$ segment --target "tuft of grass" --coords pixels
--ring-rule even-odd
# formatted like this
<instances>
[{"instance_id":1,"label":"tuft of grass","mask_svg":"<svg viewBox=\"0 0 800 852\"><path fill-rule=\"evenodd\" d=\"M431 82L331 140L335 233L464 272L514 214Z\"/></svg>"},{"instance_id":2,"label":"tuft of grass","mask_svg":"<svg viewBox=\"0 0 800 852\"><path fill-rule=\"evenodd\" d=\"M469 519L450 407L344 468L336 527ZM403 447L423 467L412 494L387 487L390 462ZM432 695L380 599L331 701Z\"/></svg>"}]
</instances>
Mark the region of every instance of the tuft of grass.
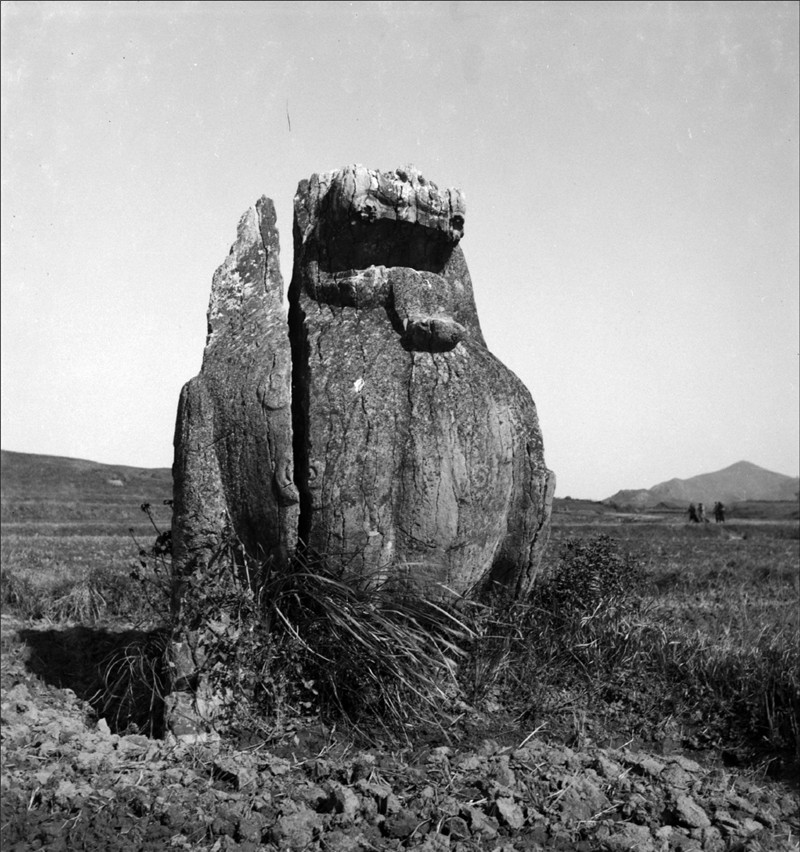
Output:
<instances>
[{"instance_id":1,"label":"tuft of grass","mask_svg":"<svg viewBox=\"0 0 800 852\"><path fill-rule=\"evenodd\" d=\"M52 622L58 623L71 622L83 624L96 624L106 612L107 604L99 583L92 578L88 578L83 582L76 584L70 584L64 589L57 587L53 590L52 596L42 608L43 616Z\"/></svg>"},{"instance_id":2,"label":"tuft of grass","mask_svg":"<svg viewBox=\"0 0 800 852\"><path fill-rule=\"evenodd\" d=\"M398 730L436 713L439 704L453 694L456 684L454 674L456 662L464 656L464 644L472 632L451 606L426 598L409 588L333 576L321 562L311 567L300 562L288 576L276 578L277 588L266 587L270 622L300 641L307 654L306 662L320 698L353 722L369 716Z\"/></svg>"},{"instance_id":3,"label":"tuft of grass","mask_svg":"<svg viewBox=\"0 0 800 852\"><path fill-rule=\"evenodd\" d=\"M170 631L163 628L143 633L134 634L123 646L114 648L99 664L99 685L89 700L100 717L105 718L112 732L124 734L140 733L150 737L159 737L163 735L164 701L167 691L167 669Z\"/></svg>"},{"instance_id":4,"label":"tuft of grass","mask_svg":"<svg viewBox=\"0 0 800 852\"><path fill-rule=\"evenodd\" d=\"M268 718L277 734L286 720L315 714L342 719L355 726L377 726L395 735L421 724L439 724L439 710L457 691L456 662L463 657L472 632L449 603L427 599L410 587L332 573L323 559L299 556L284 570L251 561L236 542L229 541L201 573L188 578L183 617L184 632L193 636L194 659L202 661L198 674L221 699L218 725L254 727Z\"/></svg>"},{"instance_id":5,"label":"tuft of grass","mask_svg":"<svg viewBox=\"0 0 800 852\"><path fill-rule=\"evenodd\" d=\"M50 576L35 577L31 573L5 567L0 575L0 599L3 611L17 616L24 620L44 620L56 624L76 623L90 625L112 620L139 623L143 621L164 621L168 608L166 583L137 567L133 572L122 573L96 568L76 572L68 577Z\"/></svg>"},{"instance_id":6,"label":"tuft of grass","mask_svg":"<svg viewBox=\"0 0 800 852\"><path fill-rule=\"evenodd\" d=\"M33 585L29 579L10 569L3 567L0 571L0 600L3 612L12 613L26 620L40 617L38 604L34 599Z\"/></svg>"},{"instance_id":7,"label":"tuft of grass","mask_svg":"<svg viewBox=\"0 0 800 852\"><path fill-rule=\"evenodd\" d=\"M550 618L567 623L591 614L596 615L598 611L623 600L630 601L642 578L639 566L630 554L624 553L613 539L605 534L600 534L587 540L571 539L564 544L559 558L554 567L540 577L528 602L542 611Z\"/></svg>"},{"instance_id":8,"label":"tuft of grass","mask_svg":"<svg viewBox=\"0 0 800 852\"><path fill-rule=\"evenodd\" d=\"M138 552L138 559L132 565L129 537L123 551L115 537L78 536L64 537L41 535L30 537L12 536L3 542L3 567L0 576L0 599L3 611L26 620L46 620L56 624L75 623L91 625L110 620L164 622L168 619L171 545L169 532L159 531L149 503L141 506L156 534L155 542L147 547L140 545L133 528L128 532Z\"/></svg>"}]
</instances>

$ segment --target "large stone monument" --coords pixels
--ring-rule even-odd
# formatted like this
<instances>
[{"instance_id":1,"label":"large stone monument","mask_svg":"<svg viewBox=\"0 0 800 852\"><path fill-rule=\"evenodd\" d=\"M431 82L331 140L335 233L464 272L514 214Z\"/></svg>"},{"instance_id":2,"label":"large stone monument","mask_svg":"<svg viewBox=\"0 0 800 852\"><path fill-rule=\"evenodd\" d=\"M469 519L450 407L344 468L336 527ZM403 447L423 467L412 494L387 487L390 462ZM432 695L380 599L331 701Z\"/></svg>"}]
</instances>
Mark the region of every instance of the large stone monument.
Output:
<instances>
[{"instance_id":1,"label":"large stone monument","mask_svg":"<svg viewBox=\"0 0 800 852\"><path fill-rule=\"evenodd\" d=\"M496 588L517 597L530 589L548 533L554 476L546 467L535 403L522 383L488 351L479 325L469 272L459 243L464 233L465 203L460 190L441 190L411 167L383 173L356 165L303 180L295 197L294 260L288 315L284 311L273 205L264 198L242 218L231 254L214 276L209 313L209 331L201 372L182 391L175 440L175 510L173 530L177 607L184 578L208 562L227 522L252 557L284 564L298 548L316 554L348 576L376 581L401 580L433 593L481 594Z\"/></svg>"},{"instance_id":2,"label":"large stone monument","mask_svg":"<svg viewBox=\"0 0 800 852\"><path fill-rule=\"evenodd\" d=\"M297 484L300 495L300 538L316 551L359 573L388 578L402 571L419 585L467 593L498 583L516 595L529 588L547 531L553 479L544 462L541 435L534 403L522 383L487 350L478 320L469 273L459 243L464 232L465 203L459 190L440 190L411 167L386 173L353 166L302 182L295 199L295 260L290 292L290 331L295 381L294 419Z\"/></svg>"}]
</instances>

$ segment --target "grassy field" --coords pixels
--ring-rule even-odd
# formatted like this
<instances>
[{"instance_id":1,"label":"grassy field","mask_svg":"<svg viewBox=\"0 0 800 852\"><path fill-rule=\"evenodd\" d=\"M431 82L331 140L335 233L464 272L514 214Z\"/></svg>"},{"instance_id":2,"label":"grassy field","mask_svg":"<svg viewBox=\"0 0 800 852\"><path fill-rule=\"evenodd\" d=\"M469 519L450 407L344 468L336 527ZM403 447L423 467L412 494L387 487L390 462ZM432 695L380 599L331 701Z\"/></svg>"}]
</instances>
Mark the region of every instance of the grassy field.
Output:
<instances>
[{"instance_id":1,"label":"grassy field","mask_svg":"<svg viewBox=\"0 0 800 852\"><path fill-rule=\"evenodd\" d=\"M475 704L489 708L510 726L539 726L555 740L578 746L584 743L619 745L631 742L668 753L687 749L733 765L744 763L783 772L800 758L800 526L794 518L744 518L722 525L688 525L678 512L629 516L593 506L556 512L541 582L530 600L515 607L484 608L468 618L473 635L469 660L458 670L462 689ZM128 526L98 517L59 519L17 520L4 523L2 541L2 611L25 618L49 620L53 625L154 626L166 601L135 576L150 572L155 560L140 556L152 546L157 530L133 504ZM155 503L156 527L168 528L168 507Z\"/></svg>"},{"instance_id":2,"label":"grassy field","mask_svg":"<svg viewBox=\"0 0 800 852\"><path fill-rule=\"evenodd\" d=\"M741 521L724 525L693 526L672 520L640 520L634 516L621 523L556 523L551 540L550 560L561 544L572 538L586 539L602 531L618 540L642 567L645 581L644 592L652 598L652 614L662 613L672 627L693 628L719 638L736 634L742 639L751 639L755 634L789 628L797 629L800 622L800 566L798 561L800 524L796 521Z\"/></svg>"},{"instance_id":3,"label":"grassy field","mask_svg":"<svg viewBox=\"0 0 800 852\"><path fill-rule=\"evenodd\" d=\"M697 750L712 752L735 764L740 761L774 763L774 768L795 764L800 756L800 529L797 520L746 519L723 525L689 525L678 516L623 516L585 519L556 517L545 569L557 571L562 554L577 542L596 542L599 534L605 535L636 565L622 602L607 598L603 606L618 613L581 635L601 613L588 614L569 642L592 647L584 662L595 670L583 680L595 692L582 706L592 716L608 720L616 699L628 709L611 716L611 725L660 744L666 750L681 743Z\"/></svg>"},{"instance_id":4,"label":"grassy field","mask_svg":"<svg viewBox=\"0 0 800 852\"><path fill-rule=\"evenodd\" d=\"M4 522L0 543L0 554L2 569L2 609L25 618L48 619L56 623L67 620L92 624L119 620L147 623L158 617L150 606L143 607L146 591L133 575L141 566L141 551L148 552L152 547L157 529L135 505L127 510L132 522L126 528L123 524L91 518L85 521L52 522L44 521ZM169 508L162 505L156 508L158 529L169 529Z\"/></svg>"}]
</instances>

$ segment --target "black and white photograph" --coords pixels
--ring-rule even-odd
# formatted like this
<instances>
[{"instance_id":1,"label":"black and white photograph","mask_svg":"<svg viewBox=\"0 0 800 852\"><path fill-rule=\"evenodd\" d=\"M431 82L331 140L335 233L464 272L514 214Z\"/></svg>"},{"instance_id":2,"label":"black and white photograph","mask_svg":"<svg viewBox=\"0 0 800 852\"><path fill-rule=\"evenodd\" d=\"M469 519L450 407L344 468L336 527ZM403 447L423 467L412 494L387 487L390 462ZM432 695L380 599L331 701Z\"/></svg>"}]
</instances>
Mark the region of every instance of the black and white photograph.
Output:
<instances>
[{"instance_id":1,"label":"black and white photograph","mask_svg":"<svg viewBox=\"0 0 800 852\"><path fill-rule=\"evenodd\" d=\"M375 852L798 852L800 848L800 2L796 0L434 0L2 0L1 532L0 843L4 852Z\"/></svg>"}]
</instances>

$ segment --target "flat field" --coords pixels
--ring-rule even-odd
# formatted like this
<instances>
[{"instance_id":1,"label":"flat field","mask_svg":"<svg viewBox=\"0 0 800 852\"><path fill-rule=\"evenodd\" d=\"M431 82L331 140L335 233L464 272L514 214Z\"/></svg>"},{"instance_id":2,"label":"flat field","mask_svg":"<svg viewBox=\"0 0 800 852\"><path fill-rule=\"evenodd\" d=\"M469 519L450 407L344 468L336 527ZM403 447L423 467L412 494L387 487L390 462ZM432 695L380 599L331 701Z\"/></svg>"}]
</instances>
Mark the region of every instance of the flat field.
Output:
<instances>
[{"instance_id":1,"label":"flat field","mask_svg":"<svg viewBox=\"0 0 800 852\"><path fill-rule=\"evenodd\" d=\"M137 733L134 707L126 718L103 719L103 698L93 672L116 646L149 640L166 602L140 582L141 555L169 525L169 507L157 504L154 526L135 504L120 518L103 518L100 506L85 518L32 511L2 524L3 690L15 698L4 710L4 793L3 848L100 849L176 848L189 850L362 849L504 849L783 850L797 850L800 710L800 522L782 509L778 516L732 517L727 524L689 525L679 512L627 514L573 501L569 512L557 505L539 593L516 610L487 610L477 621L473 658L458 673L467 701L435 731L412 732L406 746L355 738L329 719L314 722L315 735L285 722L273 741L178 750ZM202 799L204 812L187 821L186 814Z\"/></svg>"},{"instance_id":2,"label":"flat field","mask_svg":"<svg viewBox=\"0 0 800 852\"><path fill-rule=\"evenodd\" d=\"M616 540L641 566L645 581L640 592L650 600L652 614L675 628L695 629L719 640L746 642L759 635L789 630L797 631L800 626L800 524L797 520L741 519L722 524L695 525L684 522L673 514L657 515L609 515L592 522L556 514L546 563L551 563L564 543L574 539L585 540L602 533Z\"/></svg>"}]
</instances>

